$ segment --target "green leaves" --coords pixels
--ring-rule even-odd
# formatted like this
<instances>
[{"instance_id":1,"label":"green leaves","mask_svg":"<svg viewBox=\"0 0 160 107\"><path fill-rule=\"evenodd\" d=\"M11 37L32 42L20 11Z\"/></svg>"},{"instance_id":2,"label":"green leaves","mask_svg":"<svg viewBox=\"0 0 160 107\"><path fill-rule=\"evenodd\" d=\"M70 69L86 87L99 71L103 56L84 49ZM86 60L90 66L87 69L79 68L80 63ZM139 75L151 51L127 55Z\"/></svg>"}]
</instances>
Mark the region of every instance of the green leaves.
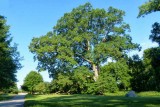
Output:
<instances>
[{"instance_id":1,"label":"green leaves","mask_svg":"<svg viewBox=\"0 0 160 107\"><path fill-rule=\"evenodd\" d=\"M138 17L144 17L144 16L153 12L160 11L160 1L158 0L149 0L149 1L145 3L139 7L139 12Z\"/></svg>"},{"instance_id":2,"label":"green leaves","mask_svg":"<svg viewBox=\"0 0 160 107\"><path fill-rule=\"evenodd\" d=\"M12 38L10 36L9 31L9 27L10 26L6 25L6 21L5 17L1 16L0 17L0 78L1 76L0 81L0 89L7 88L8 88L12 85L17 81L16 76L16 74L17 70L21 68L21 65L19 61L22 59L19 54L19 52L17 52L17 46L15 43L12 47L10 44L12 42Z\"/></svg>"},{"instance_id":3,"label":"green leaves","mask_svg":"<svg viewBox=\"0 0 160 107\"><path fill-rule=\"evenodd\" d=\"M127 64L126 65L126 61L124 60L125 59L121 60L117 62L112 62L107 65L106 65L103 67L101 69L102 74L100 75L104 75L102 76L107 78L109 76L114 79L116 83L113 83L118 85L116 86L121 86L120 88L121 90L121 88L126 90L130 85L130 82L131 76L129 75L130 71Z\"/></svg>"},{"instance_id":4,"label":"green leaves","mask_svg":"<svg viewBox=\"0 0 160 107\"><path fill-rule=\"evenodd\" d=\"M151 33L152 33L149 38L150 40L151 38L152 42L157 42L160 47L160 23L156 22L152 25L153 30L152 28Z\"/></svg>"},{"instance_id":5,"label":"green leaves","mask_svg":"<svg viewBox=\"0 0 160 107\"><path fill-rule=\"evenodd\" d=\"M42 82L43 82L43 78L42 77L39 73L35 71L31 71L25 78L24 80L24 84L23 84L22 88L24 91L28 91L32 94L34 94L34 93L36 90L36 85L37 85Z\"/></svg>"},{"instance_id":6,"label":"green leaves","mask_svg":"<svg viewBox=\"0 0 160 107\"><path fill-rule=\"evenodd\" d=\"M89 73L89 69L83 66L80 67L78 67L73 70L75 72L68 73L70 72L64 73L60 73L58 74L56 79L53 80L51 84L52 84L52 89L54 92L67 93L87 93L89 87L91 82L93 82L92 76L94 75L90 72Z\"/></svg>"},{"instance_id":7,"label":"green leaves","mask_svg":"<svg viewBox=\"0 0 160 107\"><path fill-rule=\"evenodd\" d=\"M79 66L86 65L91 71L95 72L99 72L97 68L93 69L93 63L97 67L101 66L101 64L106 62L109 57L117 61L121 58L127 55L127 51L139 48L138 44L132 43L131 37L127 34L130 29L129 25L124 22L123 19L125 12L116 8L110 7L107 10L103 9L97 9L99 8L94 9L90 3L85 4L73 9L71 12L65 14L58 20L56 25L53 28L53 32L50 32L45 35L38 38L34 38L31 43L29 47L31 52L35 54L35 58L39 61L38 68L41 69L48 70L52 77L56 77L57 73L69 72L73 72L73 68Z\"/></svg>"},{"instance_id":8,"label":"green leaves","mask_svg":"<svg viewBox=\"0 0 160 107\"><path fill-rule=\"evenodd\" d=\"M145 50L144 53L144 61L143 59L145 68L145 73L147 77L147 82L146 87L151 86L153 87L147 88L147 90L155 90L159 91L160 90L160 86L159 82L160 83L159 79L160 75L160 62L159 64L160 60L160 48L158 47L154 47L156 48L150 48Z\"/></svg>"}]
</instances>

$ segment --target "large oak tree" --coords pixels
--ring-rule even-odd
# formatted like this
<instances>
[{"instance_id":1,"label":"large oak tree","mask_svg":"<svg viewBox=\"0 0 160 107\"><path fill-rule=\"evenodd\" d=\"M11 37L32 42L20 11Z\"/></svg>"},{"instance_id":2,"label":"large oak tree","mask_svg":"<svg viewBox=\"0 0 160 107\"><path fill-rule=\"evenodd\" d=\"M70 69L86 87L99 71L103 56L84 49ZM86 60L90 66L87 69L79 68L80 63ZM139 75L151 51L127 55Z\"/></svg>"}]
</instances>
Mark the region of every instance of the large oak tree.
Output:
<instances>
[{"instance_id":1,"label":"large oak tree","mask_svg":"<svg viewBox=\"0 0 160 107\"><path fill-rule=\"evenodd\" d=\"M55 77L57 73L62 72L72 72L76 67L80 66L84 66L84 65L94 72L94 80L97 80L100 70L100 66L104 63L108 61L108 59L112 59L114 61L127 57L127 52L134 49L138 49L139 45L132 42L132 37L127 34L130 30L129 25L124 22L123 19L125 12L116 8L110 7L107 10L103 9L94 9L90 3L85 4L73 9L70 13L65 13L64 16L59 19L53 29L53 32L49 32L45 35L37 38L33 38L31 43L29 47L30 51L35 55L34 57L38 62L38 70L48 70L51 77Z\"/></svg>"}]
</instances>

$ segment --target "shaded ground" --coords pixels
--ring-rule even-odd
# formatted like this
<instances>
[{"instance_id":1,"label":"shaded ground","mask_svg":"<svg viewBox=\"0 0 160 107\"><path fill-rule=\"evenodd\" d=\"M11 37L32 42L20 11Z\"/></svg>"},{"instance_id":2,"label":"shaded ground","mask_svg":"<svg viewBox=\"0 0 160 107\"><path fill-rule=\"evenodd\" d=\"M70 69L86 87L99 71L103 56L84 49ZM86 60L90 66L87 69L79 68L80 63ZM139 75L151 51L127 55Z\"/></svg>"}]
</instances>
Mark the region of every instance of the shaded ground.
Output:
<instances>
[{"instance_id":1,"label":"shaded ground","mask_svg":"<svg viewBox=\"0 0 160 107\"><path fill-rule=\"evenodd\" d=\"M9 100L7 99L11 99L16 95L14 94L1 94L0 97L0 101Z\"/></svg>"},{"instance_id":2,"label":"shaded ground","mask_svg":"<svg viewBox=\"0 0 160 107\"><path fill-rule=\"evenodd\" d=\"M27 95L25 105L24 107L160 107L160 96L141 96L134 98L129 98L122 96L105 96L87 95Z\"/></svg>"},{"instance_id":3,"label":"shaded ground","mask_svg":"<svg viewBox=\"0 0 160 107\"><path fill-rule=\"evenodd\" d=\"M2 101L0 101L0 107L24 107L24 103L25 99L24 99L26 94L20 94L14 97L10 100Z\"/></svg>"}]
</instances>

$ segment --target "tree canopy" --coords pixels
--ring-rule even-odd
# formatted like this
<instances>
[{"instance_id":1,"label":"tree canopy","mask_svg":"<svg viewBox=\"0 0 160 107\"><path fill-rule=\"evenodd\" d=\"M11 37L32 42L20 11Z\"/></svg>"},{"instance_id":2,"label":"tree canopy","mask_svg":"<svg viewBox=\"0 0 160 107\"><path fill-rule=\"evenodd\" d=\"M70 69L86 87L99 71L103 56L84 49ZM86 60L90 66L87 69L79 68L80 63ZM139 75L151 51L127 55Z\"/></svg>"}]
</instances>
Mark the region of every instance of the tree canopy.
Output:
<instances>
[{"instance_id":1,"label":"tree canopy","mask_svg":"<svg viewBox=\"0 0 160 107\"><path fill-rule=\"evenodd\" d=\"M158 0L149 0L149 1L145 3L139 7L139 12L138 17L139 17L143 16L144 18L144 16L153 12L160 11L160 1Z\"/></svg>"},{"instance_id":2,"label":"tree canopy","mask_svg":"<svg viewBox=\"0 0 160 107\"><path fill-rule=\"evenodd\" d=\"M7 88L11 86L9 85L14 85L17 80L16 77L17 70L21 68L21 65L19 61L21 60L21 58L19 54L19 52L17 52L17 45L11 46L12 38L11 39L9 31L9 27L10 26L6 25L6 21L5 17L1 16L0 17L0 78L1 76L0 81L0 89Z\"/></svg>"},{"instance_id":3,"label":"tree canopy","mask_svg":"<svg viewBox=\"0 0 160 107\"><path fill-rule=\"evenodd\" d=\"M63 72L72 72L76 67L81 66L86 66L89 70L94 72L94 80L97 80L99 75L100 69L101 64L106 63L108 59L112 59L113 61L117 61L122 58L127 58L127 52L131 50L138 49L139 45L132 42L132 38L127 34L130 30L129 25L124 22L123 19L125 12L116 8L110 7L106 10L102 9L94 9L90 3L85 4L73 9L70 13L65 13L64 16L59 19L57 23L53 28L53 32L49 32L45 35L38 38L33 38L31 43L29 47L30 51L35 55L34 57L38 62L38 70L48 70L51 77L55 77L58 73Z\"/></svg>"},{"instance_id":4,"label":"tree canopy","mask_svg":"<svg viewBox=\"0 0 160 107\"><path fill-rule=\"evenodd\" d=\"M27 75L24 80L24 82L22 86L22 89L25 91L27 91L31 93L32 94L36 91L36 87L39 83L43 82L43 79L41 75L39 75L41 74L35 71L32 71L28 74Z\"/></svg>"}]
</instances>

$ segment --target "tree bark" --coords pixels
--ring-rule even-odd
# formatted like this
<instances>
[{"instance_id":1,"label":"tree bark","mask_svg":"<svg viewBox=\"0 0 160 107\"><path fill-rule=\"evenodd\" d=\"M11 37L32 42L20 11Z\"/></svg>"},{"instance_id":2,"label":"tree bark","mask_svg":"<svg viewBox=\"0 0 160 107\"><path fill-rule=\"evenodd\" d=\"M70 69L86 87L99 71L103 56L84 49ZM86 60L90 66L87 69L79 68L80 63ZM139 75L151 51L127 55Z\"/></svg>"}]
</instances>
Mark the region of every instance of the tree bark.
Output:
<instances>
[{"instance_id":1,"label":"tree bark","mask_svg":"<svg viewBox=\"0 0 160 107\"><path fill-rule=\"evenodd\" d=\"M87 41L87 49L89 52L90 48L90 41Z\"/></svg>"},{"instance_id":2,"label":"tree bark","mask_svg":"<svg viewBox=\"0 0 160 107\"><path fill-rule=\"evenodd\" d=\"M95 63L94 65L93 63L92 68L94 72L94 77L93 77L95 81L97 81L99 74L99 68Z\"/></svg>"}]
</instances>

